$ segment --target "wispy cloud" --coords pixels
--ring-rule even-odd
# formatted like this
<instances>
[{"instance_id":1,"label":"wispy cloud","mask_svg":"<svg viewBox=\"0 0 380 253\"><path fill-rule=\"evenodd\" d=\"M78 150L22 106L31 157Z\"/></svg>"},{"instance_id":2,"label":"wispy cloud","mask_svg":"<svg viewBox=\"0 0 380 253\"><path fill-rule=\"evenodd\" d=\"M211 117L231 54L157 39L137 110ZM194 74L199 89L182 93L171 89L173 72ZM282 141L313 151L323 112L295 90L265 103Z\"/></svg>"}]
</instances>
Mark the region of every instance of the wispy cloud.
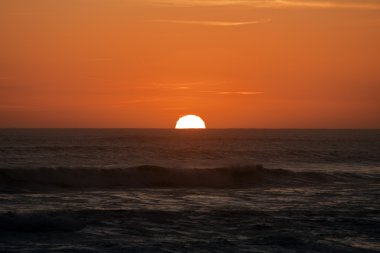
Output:
<instances>
[{"instance_id":1,"label":"wispy cloud","mask_svg":"<svg viewBox=\"0 0 380 253\"><path fill-rule=\"evenodd\" d=\"M190 87L186 86L182 86L173 88L175 90L187 90L192 89Z\"/></svg>"},{"instance_id":2,"label":"wispy cloud","mask_svg":"<svg viewBox=\"0 0 380 253\"><path fill-rule=\"evenodd\" d=\"M153 4L154 3L165 5L171 5L176 6L180 5L185 6L219 6L240 5L244 5L249 1L247 0L152 0Z\"/></svg>"},{"instance_id":3,"label":"wispy cloud","mask_svg":"<svg viewBox=\"0 0 380 253\"><path fill-rule=\"evenodd\" d=\"M295 0L277 0L273 3L273 7L275 7L274 5L278 5L280 7L293 7L314 8L338 8L361 9L380 9L380 3L361 1L317 1Z\"/></svg>"},{"instance_id":4,"label":"wispy cloud","mask_svg":"<svg viewBox=\"0 0 380 253\"><path fill-rule=\"evenodd\" d=\"M262 94L265 92L251 91L202 91L200 92L207 93L211 93L221 95L257 95Z\"/></svg>"},{"instance_id":5,"label":"wispy cloud","mask_svg":"<svg viewBox=\"0 0 380 253\"><path fill-rule=\"evenodd\" d=\"M237 95L256 95L265 93L263 92L257 92L241 91L224 91L222 92L217 92L217 94L224 95L236 94Z\"/></svg>"},{"instance_id":6,"label":"wispy cloud","mask_svg":"<svg viewBox=\"0 0 380 253\"><path fill-rule=\"evenodd\" d=\"M270 19L266 19L264 20L247 21L241 22L219 21L206 21L186 20L154 20L157 22L161 22L177 24L193 25L212 26L238 26L249 25L267 23L271 21Z\"/></svg>"},{"instance_id":7,"label":"wispy cloud","mask_svg":"<svg viewBox=\"0 0 380 253\"><path fill-rule=\"evenodd\" d=\"M379 1L373 0L153 0L155 3L167 5L182 6L236 6L262 8L338 8L361 9L380 9L380 5Z\"/></svg>"},{"instance_id":8,"label":"wispy cloud","mask_svg":"<svg viewBox=\"0 0 380 253\"><path fill-rule=\"evenodd\" d=\"M175 82L151 83L144 86L141 86L141 84L138 88L140 89L149 90L163 90L182 91L192 90L198 87L205 83L204 82L198 81L193 81L191 82Z\"/></svg>"}]
</instances>

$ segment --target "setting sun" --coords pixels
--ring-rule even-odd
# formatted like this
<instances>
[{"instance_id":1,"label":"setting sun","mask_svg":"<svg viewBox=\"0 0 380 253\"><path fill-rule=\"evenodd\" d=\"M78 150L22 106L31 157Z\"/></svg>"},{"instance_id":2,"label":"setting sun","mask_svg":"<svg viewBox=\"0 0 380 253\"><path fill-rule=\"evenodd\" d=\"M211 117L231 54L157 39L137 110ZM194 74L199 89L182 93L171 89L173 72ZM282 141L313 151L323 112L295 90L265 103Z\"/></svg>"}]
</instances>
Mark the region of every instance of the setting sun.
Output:
<instances>
[{"instance_id":1,"label":"setting sun","mask_svg":"<svg viewBox=\"0 0 380 253\"><path fill-rule=\"evenodd\" d=\"M199 116L193 115L187 115L182 117L177 121L175 129L205 129L206 127L204 122Z\"/></svg>"}]
</instances>

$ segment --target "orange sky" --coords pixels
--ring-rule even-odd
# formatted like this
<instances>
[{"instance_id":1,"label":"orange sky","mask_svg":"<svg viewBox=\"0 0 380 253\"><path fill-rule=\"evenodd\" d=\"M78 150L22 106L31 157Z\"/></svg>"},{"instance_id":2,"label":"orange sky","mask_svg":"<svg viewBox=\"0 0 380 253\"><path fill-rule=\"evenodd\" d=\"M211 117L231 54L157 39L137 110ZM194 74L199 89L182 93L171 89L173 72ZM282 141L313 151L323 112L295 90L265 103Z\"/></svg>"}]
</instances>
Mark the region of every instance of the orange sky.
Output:
<instances>
[{"instance_id":1,"label":"orange sky","mask_svg":"<svg viewBox=\"0 0 380 253\"><path fill-rule=\"evenodd\" d=\"M1 0L0 5L0 127L114 127L173 128L178 117L185 114L201 115L208 127L217 128L380 128L380 0L350 0L320 1L240 0L66 0L62 1L40 0Z\"/></svg>"}]
</instances>

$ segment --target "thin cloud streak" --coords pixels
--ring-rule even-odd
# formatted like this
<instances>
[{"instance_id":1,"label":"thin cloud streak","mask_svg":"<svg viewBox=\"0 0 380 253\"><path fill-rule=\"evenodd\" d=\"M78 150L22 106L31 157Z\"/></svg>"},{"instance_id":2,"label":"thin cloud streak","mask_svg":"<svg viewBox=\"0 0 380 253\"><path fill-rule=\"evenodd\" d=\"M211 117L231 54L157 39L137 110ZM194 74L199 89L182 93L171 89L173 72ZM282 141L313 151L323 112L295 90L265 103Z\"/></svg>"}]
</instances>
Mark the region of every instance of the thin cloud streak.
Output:
<instances>
[{"instance_id":1,"label":"thin cloud streak","mask_svg":"<svg viewBox=\"0 0 380 253\"><path fill-rule=\"evenodd\" d=\"M291 7L312 8L329 8L362 9L380 9L380 4L370 3L355 3L349 2L343 3L345 2L329 1L308 1L292 0L294 1L288 0L275 0L275 4L281 5L284 7Z\"/></svg>"},{"instance_id":2,"label":"thin cloud streak","mask_svg":"<svg viewBox=\"0 0 380 253\"><path fill-rule=\"evenodd\" d=\"M183 86L174 88L172 89L176 90L188 90L192 88L186 86Z\"/></svg>"},{"instance_id":3,"label":"thin cloud streak","mask_svg":"<svg viewBox=\"0 0 380 253\"><path fill-rule=\"evenodd\" d=\"M267 23L271 21L270 19L265 19L267 20L259 20L242 22L238 22L220 21L205 21L185 20L155 20L156 22L160 22L178 24L193 25L212 26L240 26L258 24Z\"/></svg>"},{"instance_id":4,"label":"thin cloud streak","mask_svg":"<svg viewBox=\"0 0 380 253\"><path fill-rule=\"evenodd\" d=\"M332 0L328 1L304 0L241 0L154 0L154 4L155 3L163 5L182 6L239 6L243 7L266 8L307 8L346 9L357 9L380 10L380 3L373 1L365 1L367 2L359 1L356 2L352 1L342 1Z\"/></svg>"},{"instance_id":5,"label":"thin cloud streak","mask_svg":"<svg viewBox=\"0 0 380 253\"><path fill-rule=\"evenodd\" d=\"M225 92L219 92L216 94L225 95L235 94L240 95L256 95L265 93L263 92L249 92L243 91L229 92L223 91Z\"/></svg>"},{"instance_id":6,"label":"thin cloud streak","mask_svg":"<svg viewBox=\"0 0 380 253\"><path fill-rule=\"evenodd\" d=\"M262 94L265 92L261 92L253 91L255 92L249 91L202 91L200 92L207 93L212 93L220 95L257 95Z\"/></svg>"}]
</instances>

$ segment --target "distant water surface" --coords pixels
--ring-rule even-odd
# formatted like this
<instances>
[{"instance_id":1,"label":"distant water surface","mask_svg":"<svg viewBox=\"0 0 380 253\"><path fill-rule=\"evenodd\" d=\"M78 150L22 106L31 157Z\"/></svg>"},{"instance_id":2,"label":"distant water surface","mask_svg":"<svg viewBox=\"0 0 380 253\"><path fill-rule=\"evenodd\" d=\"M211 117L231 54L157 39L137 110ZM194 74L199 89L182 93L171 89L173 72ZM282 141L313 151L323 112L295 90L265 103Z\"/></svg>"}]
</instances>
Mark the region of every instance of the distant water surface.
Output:
<instances>
[{"instance_id":1,"label":"distant water surface","mask_svg":"<svg viewBox=\"0 0 380 253\"><path fill-rule=\"evenodd\" d=\"M270 168L299 169L339 169L356 171L360 168L368 170L374 169L376 172L380 162L380 130L374 130L211 130L169 130L147 129L1 129L0 134L0 168L13 168L64 167L128 167L148 164L162 166L188 168L216 167L234 165L243 165L262 164Z\"/></svg>"},{"instance_id":2,"label":"distant water surface","mask_svg":"<svg viewBox=\"0 0 380 253\"><path fill-rule=\"evenodd\" d=\"M0 252L380 252L380 130L228 130L89 129L0 129Z\"/></svg>"}]
</instances>

